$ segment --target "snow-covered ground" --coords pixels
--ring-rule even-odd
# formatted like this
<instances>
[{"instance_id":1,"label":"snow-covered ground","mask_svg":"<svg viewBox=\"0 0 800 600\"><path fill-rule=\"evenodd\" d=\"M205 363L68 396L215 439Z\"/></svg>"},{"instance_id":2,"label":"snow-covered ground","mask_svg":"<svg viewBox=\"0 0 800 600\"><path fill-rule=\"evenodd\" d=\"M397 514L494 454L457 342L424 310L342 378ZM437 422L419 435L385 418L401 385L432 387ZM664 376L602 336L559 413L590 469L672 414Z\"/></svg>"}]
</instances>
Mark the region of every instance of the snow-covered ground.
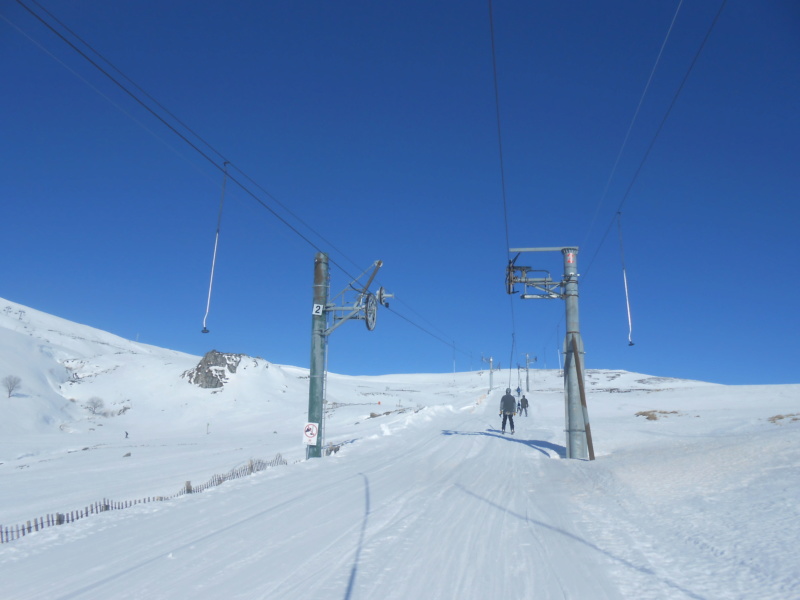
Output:
<instances>
[{"instance_id":1,"label":"snow-covered ground","mask_svg":"<svg viewBox=\"0 0 800 600\"><path fill-rule=\"evenodd\" d=\"M499 433L498 404L510 373L495 372L492 392L487 372L350 377L329 374L326 440L340 449L328 457L306 461L301 435L307 418L308 370L247 357L221 390L200 389L181 376L201 358L139 344L0 299L0 378L16 374L22 382L10 397L0 388L0 524L7 528L50 513L76 511L105 498L120 501L175 494L190 480L194 486L256 459L270 460L279 453L289 462L199 493L102 513L0 545L1 597L11 599L265 599L488 598L800 599L800 385L730 387L619 371L587 371L588 402L597 461L564 460L564 392L558 371L532 370L530 415L518 417L515 436ZM95 416L85 407L102 400Z\"/></svg>"}]
</instances>

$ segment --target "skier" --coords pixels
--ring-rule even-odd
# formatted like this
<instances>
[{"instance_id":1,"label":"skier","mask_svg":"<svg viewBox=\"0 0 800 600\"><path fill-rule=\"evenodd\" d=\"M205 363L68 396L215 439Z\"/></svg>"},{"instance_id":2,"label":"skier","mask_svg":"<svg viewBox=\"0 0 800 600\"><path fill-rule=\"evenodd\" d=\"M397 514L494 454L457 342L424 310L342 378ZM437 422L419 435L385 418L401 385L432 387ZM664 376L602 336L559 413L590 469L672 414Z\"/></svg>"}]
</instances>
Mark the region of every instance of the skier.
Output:
<instances>
[{"instance_id":1,"label":"skier","mask_svg":"<svg viewBox=\"0 0 800 600\"><path fill-rule=\"evenodd\" d=\"M528 415L528 409L529 403L525 395L523 395L521 400L519 413L521 416L523 409L525 413L526 418Z\"/></svg>"},{"instance_id":2,"label":"skier","mask_svg":"<svg viewBox=\"0 0 800 600\"><path fill-rule=\"evenodd\" d=\"M501 429L503 434L505 433L507 419L510 424L511 430L511 434L514 434L514 424L513 417L515 413L516 401L513 395L511 395L511 389L507 387L506 394L501 398L500 409L500 414L503 416Z\"/></svg>"}]
</instances>

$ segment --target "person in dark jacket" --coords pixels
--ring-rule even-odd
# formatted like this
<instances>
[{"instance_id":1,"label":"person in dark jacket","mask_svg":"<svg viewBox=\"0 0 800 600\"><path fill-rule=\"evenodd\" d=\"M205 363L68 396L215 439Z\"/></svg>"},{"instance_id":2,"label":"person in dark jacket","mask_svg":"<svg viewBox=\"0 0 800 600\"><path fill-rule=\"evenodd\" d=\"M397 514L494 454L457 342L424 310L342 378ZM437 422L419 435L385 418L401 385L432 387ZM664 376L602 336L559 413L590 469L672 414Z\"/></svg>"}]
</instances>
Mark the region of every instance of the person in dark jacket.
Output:
<instances>
[{"instance_id":1,"label":"person in dark jacket","mask_svg":"<svg viewBox=\"0 0 800 600\"><path fill-rule=\"evenodd\" d=\"M516 405L516 400L511 393L511 389L507 387L506 394L501 398L500 409L500 414L503 416L501 429L503 434L505 433L506 423L508 420L511 430L511 434L514 434L514 424L513 417L515 413Z\"/></svg>"},{"instance_id":2,"label":"person in dark jacket","mask_svg":"<svg viewBox=\"0 0 800 600\"><path fill-rule=\"evenodd\" d=\"M526 397L523 394L520 404L520 410L518 411L522 416L522 411L524 411L527 418L528 414L528 409L529 403Z\"/></svg>"}]
</instances>

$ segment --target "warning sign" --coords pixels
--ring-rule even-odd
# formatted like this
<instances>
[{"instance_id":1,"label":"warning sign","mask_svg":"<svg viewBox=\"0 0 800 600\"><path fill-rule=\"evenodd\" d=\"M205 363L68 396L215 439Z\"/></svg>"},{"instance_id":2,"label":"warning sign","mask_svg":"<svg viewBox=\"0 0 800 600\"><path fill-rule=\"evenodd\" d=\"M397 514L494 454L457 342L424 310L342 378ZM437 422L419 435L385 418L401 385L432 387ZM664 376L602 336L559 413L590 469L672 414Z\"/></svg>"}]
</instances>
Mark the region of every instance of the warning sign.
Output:
<instances>
[{"instance_id":1,"label":"warning sign","mask_svg":"<svg viewBox=\"0 0 800 600\"><path fill-rule=\"evenodd\" d=\"M570 264L574 263L574 253L567 253L567 263Z\"/></svg>"},{"instance_id":2,"label":"warning sign","mask_svg":"<svg viewBox=\"0 0 800 600\"><path fill-rule=\"evenodd\" d=\"M318 427L319 427L317 423L306 423L304 430L304 441L306 445L316 445L317 441L318 431Z\"/></svg>"}]
</instances>

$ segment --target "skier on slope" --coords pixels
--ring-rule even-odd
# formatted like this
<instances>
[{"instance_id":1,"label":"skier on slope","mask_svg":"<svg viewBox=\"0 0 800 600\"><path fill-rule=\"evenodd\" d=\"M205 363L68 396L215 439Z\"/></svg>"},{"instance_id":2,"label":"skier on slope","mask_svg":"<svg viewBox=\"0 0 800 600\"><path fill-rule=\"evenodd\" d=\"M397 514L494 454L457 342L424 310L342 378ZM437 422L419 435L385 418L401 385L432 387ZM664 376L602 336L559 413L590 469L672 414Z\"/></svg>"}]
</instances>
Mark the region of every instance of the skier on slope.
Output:
<instances>
[{"instance_id":1,"label":"skier on slope","mask_svg":"<svg viewBox=\"0 0 800 600\"><path fill-rule=\"evenodd\" d=\"M513 417L515 413L516 405L516 400L511 393L511 389L507 387L506 394L501 398L500 409L500 414L503 416L501 429L503 434L505 433L507 419L510 424L511 430L511 434L514 434L514 424Z\"/></svg>"},{"instance_id":2,"label":"skier on slope","mask_svg":"<svg viewBox=\"0 0 800 600\"><path fill-rule=\"evenodd\" d=\"M525 395L523 395L521 401L520 405L520 409L517 411L522 415L523 410L525 413L526 418L528 415L528 408L529 404L528 400Z\"/></svg>"}]
</instances>

